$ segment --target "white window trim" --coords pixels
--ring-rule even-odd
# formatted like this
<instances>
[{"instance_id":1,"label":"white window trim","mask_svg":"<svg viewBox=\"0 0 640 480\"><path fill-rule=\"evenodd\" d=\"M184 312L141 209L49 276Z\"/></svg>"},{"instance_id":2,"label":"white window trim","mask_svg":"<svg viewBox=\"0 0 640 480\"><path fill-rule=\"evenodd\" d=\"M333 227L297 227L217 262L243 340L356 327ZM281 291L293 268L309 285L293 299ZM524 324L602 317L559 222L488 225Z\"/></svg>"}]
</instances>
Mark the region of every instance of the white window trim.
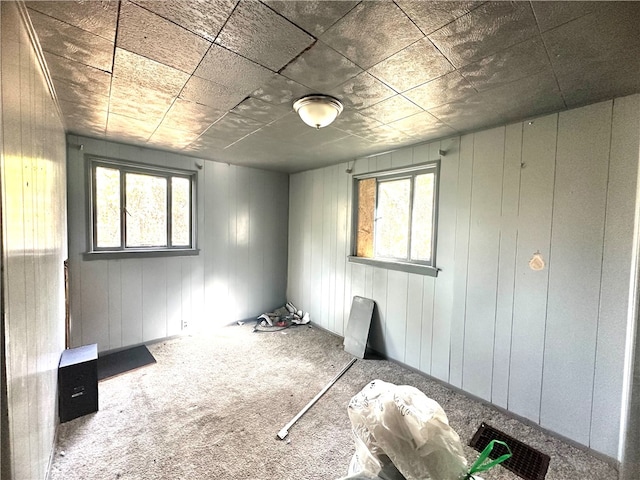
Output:
<instances>
[{"instance_id":1,"label":"white window trim","mask_svg":"<svg viewBox=\"0 0 640 480\"><path fill-rule=\"evenodd\" d=\"M439 270L436 265L438 212L440 169L440 161L432 161L405 167L393 168L372 172L353 175L352 201L351 210L351 254L347 257L349 262L370 265L386 269L437 277ZM425 262L361 257L356 255L357 244L358 180L370 178L391 178L409 174L414 174L428 170L435 170L433 215L432 240L432 260L427 265Z\"/></svg>"},{"instance_id":2,"label":"white window trim","mask_svg":"<svg viewBox=\"0 0 640 480\"><path fill-rule=\"evenodd\" d=\"M87 156L86 162L87 172L87 250L83 256L85 260L154 257L199 255L199 251L197 247L197 170L180 169L96 156ZM126 172L143 173L170 178L172 176L176 176L189 178L191 183L191 246L134 247L126 247L123 241L120 247L114 248L95 248L95 241L96 227L94 223L95 211L94 170L98 166L104 166L110 168L115 168ZM121 190L126 187L122 184ZM172 221L169 216L168 222ZM124 229L122 233L124 239Z\"/></svg>"}]
</instances>

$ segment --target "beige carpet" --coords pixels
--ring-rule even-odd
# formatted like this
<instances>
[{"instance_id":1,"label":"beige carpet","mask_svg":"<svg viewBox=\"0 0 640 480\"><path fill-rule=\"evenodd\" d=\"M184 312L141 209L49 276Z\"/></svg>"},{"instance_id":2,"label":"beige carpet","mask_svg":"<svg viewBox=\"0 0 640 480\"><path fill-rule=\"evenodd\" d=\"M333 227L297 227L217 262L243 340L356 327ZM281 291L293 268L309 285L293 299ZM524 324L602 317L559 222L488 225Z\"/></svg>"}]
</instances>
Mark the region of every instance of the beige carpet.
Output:
<instances>
[{"instance_id":1,"label":"beige carpet","mask_svg":"<svg viewBox=\"0 0 640 480\"><path fill-rule=\"evenodd\" d=\"M489 407L470 400L416 373L384 360L359 360L290 431L287 441L278 440L275 434L321 390L352 357L343 351L342 339L308 326L295 327L276 333L252 333L252 325L225 327L211 334L173 339L148 346L158 363L99 383L99 412L60 425L50 480L129 479L199 479L268 480L335 479L345 475L354 450L347 410L348 401L375 377L392 383L413 385L441 404L465 445L483 420L552 456L547 480L613 480L617 478L616 470L575 447L564 444ZM484 480L506 480L519 478L500 467L483 474ZM465 451L470 462L477 458L477 452L466 446Z\"/></svg>"}]
</instances>

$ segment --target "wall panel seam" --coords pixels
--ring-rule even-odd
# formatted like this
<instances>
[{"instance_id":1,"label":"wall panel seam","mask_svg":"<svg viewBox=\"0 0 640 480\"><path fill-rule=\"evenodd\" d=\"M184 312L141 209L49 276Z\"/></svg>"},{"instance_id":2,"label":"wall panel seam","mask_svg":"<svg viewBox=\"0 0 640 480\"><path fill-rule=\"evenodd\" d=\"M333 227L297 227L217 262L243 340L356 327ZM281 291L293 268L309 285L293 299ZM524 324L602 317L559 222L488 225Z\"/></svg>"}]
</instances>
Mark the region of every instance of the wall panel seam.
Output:
<instances>
[{"instance_id":1,"label":"wall panel seam","mask_svg":"<svg viewBox=\"0 0 640 480\"><path fill-rule=\"evenodd\" d=\"M542 403L543 405L542 393L544 390L544 380L545 362L547 338L547 325L549 310L550 275L553 263L553 232L555 205L556 181L557 175L558 150L560 122L560 115L556 113L556 129L555 142L553 182L551 200L551 213L549 233L549 255L545 304L545 315L543 333L543 340L541 356L542 360L540 382L541 389L540 394L540 401L538 411L538 423L541 424L542 414Z\"/></svg>"},{"instance_id":2,"label":"wall panel seam","mask_svg":"<svg viewBox=\"0 0 640 480\"><path fill-rule=\"evenodd\" d=\"M522 167L524 143L524 123L521 123L520 142L520 167L518 171L518 196L516 210L516 223L515 242L513 280L512 286L511 313L511 326L509 352L509 359L507 369L506 409L509 409L509 405L511 382L511 369L513 346L513 324L515 312L516 287L517 283L517 271L519 248L520 212L522 197Z\"/></svg>"},{"instance_id":3,"label":"wall panel seam","mask_svg":"<svg viewBox=\"0 0 640 480\"><path fill-rule=\"evenodd\" d=\"M600 328L602 300L602 295L604 271L605 245L607 219L609 196L609 183L611 172L611 154L613 134L614 101L611 102L609 133L609 143L607 163L607 168L606 183L604 195L604 210L602 230L601 246L600 279L598 293L598 304L594 351L594 361L592 377L592 384L589 433L589 446L591 446L593 423L594 405L596 382L596 376L598 353L598 344Z\"/></svg>"}]
</instances>

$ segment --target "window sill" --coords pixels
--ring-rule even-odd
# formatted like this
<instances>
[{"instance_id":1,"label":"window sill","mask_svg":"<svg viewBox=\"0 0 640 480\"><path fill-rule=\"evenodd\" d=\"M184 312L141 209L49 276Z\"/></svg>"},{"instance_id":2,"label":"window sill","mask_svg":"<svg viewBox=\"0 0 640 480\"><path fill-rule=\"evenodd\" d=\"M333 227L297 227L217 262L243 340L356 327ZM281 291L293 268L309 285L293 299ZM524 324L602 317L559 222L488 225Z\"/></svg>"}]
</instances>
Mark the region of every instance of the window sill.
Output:
<instances>
[{"instance_id":1,"label":"window sill","mask_svg":"<svg viewBox=\"0 0 640 480\"><path fill-rule=\"evenodd\" d=\"M386 269L424 275L433 277L437 277L439 269L436 267L424 265L402 262L386 261L354 256L348 256L348 261L354 263L364 264Z\"/></svg>"},{"instance_id":2,"label":"window sill","mask_svg":"<svg viewBox=\"0 0 640 480\"><path fill-rule=\"evenodd\" d=\"M159 249L157 250L137 250L115 251L101 251L85 252L83 255L83 260L109 260L118 259L141 258L164 257L187 256L195 256L199 255L199 249Z\"/></svg>"}]
</instances>

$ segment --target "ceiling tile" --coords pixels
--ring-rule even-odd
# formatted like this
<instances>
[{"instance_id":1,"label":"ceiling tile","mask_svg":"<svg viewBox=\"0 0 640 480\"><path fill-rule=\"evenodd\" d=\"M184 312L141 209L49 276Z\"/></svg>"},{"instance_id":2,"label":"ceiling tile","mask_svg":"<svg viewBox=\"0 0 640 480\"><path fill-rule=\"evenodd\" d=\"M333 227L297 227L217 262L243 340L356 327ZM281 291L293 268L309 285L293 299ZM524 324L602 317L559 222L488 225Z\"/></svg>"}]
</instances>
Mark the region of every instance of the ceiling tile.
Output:
<instances>
[{"instance_id":1,"label":"ceiling tile","mask_svg":"<svg viewBox=\"0 0 640 480\"><path fill-rule=\"evenodd\" d=\"M255 134L268 134L271 139L287 143L307 133L311 128L303 122L297 114L292 111L291 113L273 122L261 129L261 131Z\"/></svg>"},{"instance_id":2,"label":"ceiling tile","mask_svg":"<svg viewBox=\"0 0 640 480\"><path fill-rule=\"evenodd\" d=\"M173 130L192 131L199 135L211 125L221 118L227 111L223 109L219 109L197 103L180 98L177 98L164 118L161 125L164 128Z\"/></svg>"},{"instance_id":3,"label":"ceiling tile","mask_svg":"<svg viewBox=\"0 0 640 480\"><path fill-rule=\"evenodd\" d=\"M411 44L423 37L422 33L400 9L392 2L362 2L323 34L320 39L324 42L364 69L367 69Z\"/></svg>"},{"instance_id":4,"label":"ceiling tile","mask_svg":"<svg viewBox=\"0 0 640 480\"><path fill-rule=\"evenodd\" d=\"M403 93L403 95L424 109L427 110L440 105L465 98L476 93L476 91L466 79L461 76L459 72L455 71Z\"/></svg>"},{"instance_id":5,"label":"ceiling tile","mask_svg":"<svg viewBox=\"0 0 640 480\"><path fill-rule=\"evenodd\" d=\"M535 1L531 3L540 31L543 32L588 14L604 8L610 8L613 2L591 1Z\"/></svg>"},{"instance_id":6,"label":"ceiling tile","mask_svg":"<svg viewBox=\"0 0 640 480\"><path fill-rule=\"evenodd\" d=\"M44 53L45 57L52 79L57 80L64 84L72 86L86 92L93 92L101 95L108 96L110 88L111 76L109 73L57 55L49 53ZM58 81L55 86L57 91Z\"/></svg>"},{"instance_id":7,"label":"ceiling tile","mask_svg":"<svg viewBox=\"0 0 640 480\"><path fill-rule=\"evenodd\" d=\"M218 161L223 161L221 157L222 157L225 146L226 147L230 144L229 140L217 137L206 137L201 135L201 136L197 138L190 144L184 148L185 151L196 152L200 155L205 155Z\"/></svg>"},{"instance_id":8,"label":"ceiling tile","mask_svg":"<svg viewBox=\"0 0 640 480\"><path fill-rule=\"evenodd\" d=\"M132 84L156 90L171 96L176 96L184 86L190 75L176 69L116 47L113 75Z\"/></svg>"},{"instance_id":9,"label":"ceiling tile","mask_svg":"<svg viewBox=\"0 0 640 480\"><path fill-rule=\"evenodd\" d=\"M27 3L56 89L67 132L144 145L190 153L204 158L296 172L455 134L481 129L640 91L640 2L433 2L403 0L372 2L277 1L137 0L122 4L117 0ZM319 90L340 99L345 109L331 126L317 131L304 124L291 108L296 99ZM18 30L2 16L3 36L7 41L2 63L19 61ZM223 34L210 49L197 73L205 78L188 75L203 51L187 47L189 40L207 46L226 23ZM119 5L123 14L118 40L144 56L113 45ZM454 71L438 55L438 51L453 58ZM336 49L337 65L324 54ZM285 70L299 82L273 72ZM425 33L437 44L429 48ZM317 48L313 36L321 36ZM181 71L162 62L188 70Z\"/></svg>"},{"instance_id":10,"label":"ceiling tile","mask_svg":"<svg viewBox=\"0 0 640 480\"><path fill-rule=\"evenodd\" d=\"M276 72L282 68L314 42L315 39L261 3L257 2L240 2L216 39L217 43Z\"/></svg>"},{"instance_id":11,"label":"ceiling tile","mask_svg":"<svg viewBox=\"0 0 640 480\"><path fill-rule=\"evenodd\" d=\"M355 111L346 110L335 120L332 126L348 133L355 135L360 135L368 131L383 125L381 122L370 117L365 116Z\"/></svg>"},{"instance_id":12,"label":"ceiling tile","mask_svg":"<svg viewBox=\"0 0 640 480\"><path fill-rule=\"evenodd\" d=\"M384 82L398 92L402 92L436 78L437 78L455 69L451 64L435 47L429 39L425 37L369 69L368 72Z\"/></svg>"},{"instance_id":13,"label":"ceiling tile","mask_svg":"<svg viewBox=\"0 0 640 480\"><path fill-rule=\"evenodd\" d=\"M496 111L499 112L504 122L522 119L565 109L564 102L557 85L555 78L551 72L543 71L514 82L480 93L480 97Z\"/></svg>"},{"instance_id":14,"label":"ceiling tile","mask_svg":"<svg viewBox=\"0 0 640 480\"><path fill-rule=\"evenodd\" d=\"M95 106L96 108L107 107L109 102L109 92L108 88L106 94L100 94L89 91L80 86L64 82L56 82L55 88L57 99L75 103L82 103L88 105Z\"/></svg>"},{"instance_id":15,"label":"ceiling tile","mask_svg":"<svg viewBox=\"0 0 640 480\"><path fill-rule=\"evenodd\" d=\"M362 137L351 135L332 142L322 149L318 149L318 153L328 155L337 160L355 160L356 156L362 156L381 151L381 146ZM316 164L318 166L323 165L324 162ZM359 152L359 155L354 155L354 152Z\"/></svg>"},{"instance_id":16,"label":"ceiling tile","mask_svg":"<svg viewBox=\"0 0 640 480\"><path fill-rule=\"evenodd\" d=\"M181 150L189 145L198 138L198 133L181 130L174 130L161 125L151 136L149 139L149 143L158 145L165 148L169 147L173 149Z\"/></svg>"},{"instance_id":17,"label":"ceiling tile","mask_svg":"<svg viewBox=\"0 0 640 480\"><path fill-rule=\"evenodd\" d=\"M35 10L39 12L99 36L107 40L112 43L115 41L115 36L118 13L118 1L80 1L29 1L27 4L29 9Z\"/></svg>"},{"instance_id":18,"label":"ceiling tile","mask_svg":"<svg viewBox=\"0 0 640 480\"><path fill-rule=\"evenodd\" d=\"M388 124L391 127L401 131L408 135L421 138L423 140L428 140L453 135L457 133L454 129L443 123L428 112L422 112Z\"/></svg>"},{"instance_id":19,"label":"ceiling tile","mask_svg":"<svg viewBox=\"0 0 640 480\"><path fill-rule=\"evenodd\" d=\"M417 1L400 0L395 2L411 19L420 29L425 35L429 34L460 17L480 5L477 1Z\"/></svg>"},{"instance_id":20,"label":"ceiling tile","mask_svg":"<svg viewBox=\"0 0 640 480\"><path fill-rule=\"evenodd\" d=\"M488 89L500 85L512 82L516 80L534 75L542 71L551 72L551 66L542 39L535 37L461 68L459 72L479 91Z\"/></svg>"},{"instance_id":21,"label":"ceiling tile","mask_svg":"<svg viewBox=\"0 0 640 480\"><path fill-rule=\"evenodd\" d=\"M144 120L135 119L109 112L107 124L107 134L119 139L129 141L134 141L140 143L145 143L153 133L157 127L157 123L156 125L151 124Z\"/></svg>"},{"instance_id":22,"label":"ceiling tile","mask_svg":"<svg viewBox=\"0 0 640 480\"><path fill-rule=\"evenodd\" d=\"M231 89L217 84L213 82L192 76L188 81L180 94L180 98L218 109L227 111L233 108L241 102L246 96L244 92Z\"/></svg>"},{"instance_id":23,"label":"ceiling tile","mask_svg":"<svg viewBox=\"0 0 640 480\"><path fill-rule=\"evenodd\" d=\"M232 112L245 117L250 118L265 124L269 123L283 117L291 112L291 107L285 104L279 105L274 105L255 98L247 98L233 109Z\"/></svg>"},{"instance_id":24,"label":"ceiling tile","mask_svg":"<svg viewBox=\"0 0 640 480\"><path fill-rule=\"evenodd\" d=\"M546 46L563 95L569 107L599 101L615 95L623 95L640 91L640 36L638 28L640 24L640 2L615 2L603 13L594 13L577 19L544 33L543 38Z\"/></svg>"},{"instance_id":25,"label":"ceiling tile","mask_svg":"<svg viewBox=\"0 0 640 480\"><path fill-rule=\"evenodd\" d=\"M221 161L230 161L238 165L245 165L260 168L266 168L270 170L277 170L291 161L291 146L280 142L276 142L266 138L258 137L258 132L245 137L231 145L220 153L219 157ZM282 192L275 192L276 195Z\"/></svg>"},{"instance_id":26,"label":"ceiling tile","mask_svg":"<svg viewBox=\"0 0 640 480\"><path fill-rule=\"evenodd\" d=\"M328 143L350 136L350 134L332 126L329 126L318 129L308 127L302 135L291 138L290 143L303 146L309 150L313 150L318 149L322 150Z\"/></svg>"},{"instance_id":27,"label":"ceiling tile","mask_svg":"<svg viewBox=\"0 0 640 480\"><path fill-rule=\"evenodd\" d=\"M296 1L283 1L267 0L264 3L309 33L317 37L351 10L358 2L356 1L312 1L308 0Z\"/></svg>"},{"instance_id":28,"label":"ceiling tile","mask_svg":"<svg viewBox=\"0 0 640 480\"><path fill-rule=\"evenodd\" d=\"M613 98L632 94L640 92L640 65L638 64L640 57L640 51L631 51L626 55L621 52L613 59L591 64L591 69L585 69L584 73L570 72L558 74L557 79L567 107L572 108ZM620 65L624 65L624 75L620 70Z\"/></svg>"},{"instance_id":29,"label":"ceiling tile","mask_svg":"<svg viewBox=\"0 0 640 480\"><path fill-rule=\"evenodd\" d=\"M146 0L136 0L135 3L167 19L212 42L215 38L238 2L238 0L180 0L168 1Z\"/></svg>"},{"instance_id":30,"label":"ceiling tile","mask_svg":"<svg viewBox=\"0 0 640 480\"><path fill-rule=\"evenodd\" d=\"M496 111L492 108L492 103L478 93L431 109L428 112L445 124L460 132L467 132L481 128L486 128L504 123L503 117Z\"/></svg>"},{"instance_id":31,"label":"ceiling tile","mask_svg":"<svg viewBox=\"0 0 640 480\"><path fill-rule=\"evenodd\" d=\"M488 2L433 33L428 36L440 51L458 68L493 54L538 34L538 28L532 11L529 2Z\"/></svg>"},{"instance_id":32,"label":"ceiling tile","mask_svg":"<svg viewBox=\"0 0 640 480\"><path fill-rule=\"evenodd\" d=\"M401 95L397 95L360 111L364 115L368 116L386 124L423 111L421 108L405 98Z\"/></svg>"},{"instance_id":33,"label":"ceiling tile","mask_svg":"<svg viewBox=\"0 0 640 480\"><path fill-rule=\"evenodd\" d=\"M237 91L241 91L248 95L271 77L274 74L269 70L256 63L220 46L214 44L203 58L201 63L193 74L196 76L208 80Z\"/></svg>"},{"instance_id":34,"label":"ceiling tile","mask_svg":"<svg viewBox=\"0 0 640 480\"><path fill-rule=\"evenodd\" d=\"M331 89L362 72L362 69L336 51L321 42L317 42L313 47L306 51L287 66L280 74L310 88L314 89L319 93L323 93Z\"/></svg>"},{"instance_id":35,"label":"ceiling tile","mask_svg":"<svg viewBox=\"0 0 640 480\"><path fill-rule=\"evenodd\" d=\"M113 43L99 36L35 11L31 10L29 15L37 32L43 51L51 53L106 71L111 71L113 59Z\"/></svg>"},{"instance_id":36,"label":"ceiling tile","mask_svg":"<svg viewBox=\"0 0 640 480\"><path fill-rule=\"evenodd\" d=\"M381 147L396 148L398 144L403 144L409 142L415 141L408 135L387 125L382 125L382 126L371 130L359 136L370 142L375 143L377 147Z\"/></svg>"},{"instance_id":37,"label":"ceiling tile","mask_svg":"<svg viewBox=\"0 0 640 480\"><path fill-rule=\"evenodd\" d=\"M212 43L169 21L134 4L124 1L121 6L118 27L117 46L156 61L191 74L198 65Z\"/></svg>"},{"instance_id":38,"label":"ceiling tile","mask_svg":"<svg viewBox=\"0 0 640 480\"><path fill-rule=\"evenodd\" d=\"M341 100L346 110L361 110L396 95L396 92L374 77L366 72L364 72L359 75L351 79L334 89L328 91L328 93Z\"/></svg>"},{"instance_id":39,"label":"ceiling tile","mask_svg":"<svg viewBox=\"0 0 640 480\"><path fill-rule=\"evenodd\" d=\"M145 118L153 122L157 126L169 109L173 102L175 97L169 94L128 81L130 80L117 77L113 77L109 107L109 111L121 115L134 118Z\"/></svg>"},{"instance_id":40,"label":"ceiling tile","mask_svg":"<svg viewBox=\"0 0 640 480\"><path fill-rule=\"evenodd\" d=\"M78 102L75 101L71 102L61 99L58 102L65 119L65 123L70 132L84 132L96 135L105 135L108 109L108 98L105 99L89 100Z\"/></svg>"},{"instance_id":41,"label":"ceiling tile","mask_svg":"<svg viewBox=\"0 0 640 480\"><path fill-rule=\"evenodd\" d=\"M250 96L275 105L286 104L292 105L295 100L314 92L305 86L299 84L278 74L275 74L260 87L253 92Z\"/></svg>"},{"instance_id":42,"label":"ceiling tile","mask_svg":"<svg viewBox=\"0 0 640 480\"><path fill-rule=\"evenodd\" d=\"M261 128L264 124L255 120L240 116L232 113L229 113L210 127L207 131L202 134L201 138L224 140L228 146L243 137Z\"/></svg>"}]
</instances>

